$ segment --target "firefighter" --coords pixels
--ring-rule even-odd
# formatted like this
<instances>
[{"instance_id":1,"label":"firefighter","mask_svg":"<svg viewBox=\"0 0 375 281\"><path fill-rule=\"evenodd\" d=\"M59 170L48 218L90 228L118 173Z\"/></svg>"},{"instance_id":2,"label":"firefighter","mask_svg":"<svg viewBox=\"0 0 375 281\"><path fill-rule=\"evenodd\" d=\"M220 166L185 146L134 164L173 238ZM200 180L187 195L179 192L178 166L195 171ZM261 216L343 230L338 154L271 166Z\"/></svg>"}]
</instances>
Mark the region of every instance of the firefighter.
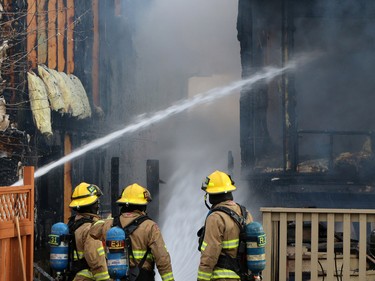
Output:
<instances>
[{"instance_id":1,"label":"firefighter","mask_svg":"<svg viewBox=\"0 0 375 281\"><path fill-rule=\"evenodd\" d=\"M171 263L171 259L167 249L160 230L156 222L155 222L148 217L146 212L147 206L151 201L151 193L145 188L135 183L123 189L121 196L116 202L120 208L120 215L105 222L103 227L94 227L90 234L96 238L105 237L106 232L113 226L119 226L125 230L126 236L130 238L128 250L130 268L129 281L155 281L155 274L154 270L155 264L161 277L162 281L174 281Z\"/></svg>"},{"instance_id":2,"label":"firefighter","mask_svg":"<svg viewBox=\"0 0 375 281\"><path fill-rule=\"evenodd\" d=\"M102 243L100 240L93 239L89 234L90 229L92 226L105 223L100 218L98 214L99 210L99 197L103 194L98 186L84 182L83 182L76 186L71 197L72 200L69 206L77 213L69 219L68 226L71 234L74 234L71 252L71 260L73 260L70 272L69 280L79 281L94 280L110 280L107 267L105 253Z\"/></svg>"},{"instance_id":3,"label":"firefighter","mask_svg":"<svg viewBox=\"0 0 375 281\"><path fill-rule=\"evenodd\" d=\"M246 208L234 202L232 192L236 190L234 183L229 175L220 171L215 171L207 177L201 188L206 192L205 197L205 204L210 210L206 218L205 225L198 233L199 238L199 249L201 253L197 280L202 281L214 280L217 281L231 280L229 281L241 280L242 276L247 274L246 265L238 263L240 248L245 248L245 246L240 247L240 228L237 222L242 220L248 223L253 221L252 215ZM206 199L207 193L209 197L209 201L212 205L211 207L207 204ZM237 221L233 218L237 218Z\"/></svg>"}]
</instances>

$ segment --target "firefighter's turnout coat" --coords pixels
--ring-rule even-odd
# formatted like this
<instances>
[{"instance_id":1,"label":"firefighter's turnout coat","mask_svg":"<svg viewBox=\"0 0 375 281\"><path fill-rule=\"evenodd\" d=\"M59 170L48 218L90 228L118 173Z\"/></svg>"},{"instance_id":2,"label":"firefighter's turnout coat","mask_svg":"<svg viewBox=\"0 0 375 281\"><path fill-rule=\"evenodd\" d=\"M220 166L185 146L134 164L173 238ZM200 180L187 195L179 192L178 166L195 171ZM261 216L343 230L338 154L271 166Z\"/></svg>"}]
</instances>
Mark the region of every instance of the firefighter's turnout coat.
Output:
<instances>
[{"instance_id":1,"label":"firefighter's turnout coat","mask_svg":"<svg viewBox=\"0 0 375 281\"><path fill-rule=\"evenodd\" d=\"M142 260L148 249L150 249L142 268L148 271L153 272L155 264L163 281L174 281L173 273L172 272L171 259L167 249L160 230L157 224L150 219L144 221L130 234L131 246L134 257L129 253L129 258L130 268L134 268ZM125 227L139 217L144 215L147 213L136 210L132 212L122 213L120 216L121 227ZM94 228L92 234L96 237L102 236L101 237L105 238L106 232L113 226L113 219L108 219L101 229L101 233L98 233L98 228L95 232Z\"/></svg>"},{"instance_id":2,"label":"firefighter's turnout coat","mask_svg":"<svg viewBox=\"0 0 375 281\"><path fill-rule=\"evenodd\" d=\"M234 220L227 214L220 211L210 213L206 219L204 238L200 249L201 253L200 262L198 272L198 281L204 281L213 280L218 281L231 280L229 281L240 280L240 276L233 271L228 269L220 268L216 266L220 255L228 255L235 258L238 250L240 229ZM234 201L230 200L222 202L212 206L212 209L221 206L226 207L234 211L241 216L241 209ZM253 221L251 214L247 211L247 219L246 223L249 223Z\"/></svg>"},{"instance_id":3,"label":"firefighter's turnout coat","mask_svg":"<svg viewBox=\"0 0 375 281\"><path fill-rule=\"evenodd\" d=\"M82 281L93 280L97 281L102 280L111 280L107 268L105 252L101 241L93 238L89 234L91 227L97 224L103 224L104 222L97 217L90 214L78 214L75 218L75 222L84 217L90 218L94 221L92 223L88 222L81 225L75 232L76 249L75 258L81 259L85 258L89 267L88 269L84 269L80 271L76 274L74 281Z\"/></svg>"}]
</instances>

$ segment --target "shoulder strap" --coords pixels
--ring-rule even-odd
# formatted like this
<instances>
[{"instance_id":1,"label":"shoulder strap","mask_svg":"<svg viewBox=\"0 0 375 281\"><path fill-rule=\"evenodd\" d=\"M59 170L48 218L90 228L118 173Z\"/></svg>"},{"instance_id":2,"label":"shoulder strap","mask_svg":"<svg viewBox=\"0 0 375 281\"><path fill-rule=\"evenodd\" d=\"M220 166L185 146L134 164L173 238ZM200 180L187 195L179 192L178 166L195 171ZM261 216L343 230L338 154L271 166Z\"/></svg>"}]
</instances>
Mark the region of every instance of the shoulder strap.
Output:
<instances>
[{"instance_id":1,"label":"shoulder strap","mask_svg":"<svg viewBox=\"0 0 375 281\"><path fill-rule=\"evenodd\" d=\"M245 207L244 206L237 203L237 204L240 208L241 210L241 214L244 220L244 224L246 224L247 218L247 211Z\"/></svg>"},{"instance_id":2,"label":"shoulder strap","mask_svg":"<svg viewBox=\"0 0 375 281\"><path fill-rule=\"evenodd\" d=\"M75 216L73 216L69 218L68 224L69 232L72 234L81 226L86 223L93 223L93 218L91 217L83 217L78 220L75 220Z\"/></svg>"},{"instance_id":3,"label":"shoulder strap","mask_svg":"<svg viewBox=\"0 0 375 281\"><path fill-rule=\"evenodd\" d=\"M134 259L134 255L132 250L131 243L130 234L132 234L138 227L138 226L146 220L151 220L151 218L146 215L142 215L138 217L128 224L127 226L123 227L120 220L120 215L114 218L113 222L113 226L118 226L124 229L124 230L126 234L126 239L129 239L129 242L127 243L129 251L129 253ZM150 250L149 248L148 248L145 255L138 266L141 268Z\"/></svg>"},{"instance_id":4,"label":"shoulder strap","mask_svg":"<svg viewBox=\"0 0 375 281\"><path fill-rule=\"evenodd\" d=\"M152 220L146 215L141 215L131 222L131 223L124 227L124 229L127 235L129 235L135 231L141 223L142 223L146 220Z\"/></svg>"},{"instance_id":5,"label":"shoulder strap","mask_svg":"<svg viewBox=\"0 0 375 281\"><path fill-rule=\"evenodd\" d=\"M151 220L151 218L146 215L142 215L138 217L127 225L128 226L123 227L120 220L120 215L114 218L112 226L118 226L124 229L126 235L129 235L135 231L141 223L148 219Z\"/></svg>"},{"instance_id":6,"label":"shoulder strap","mask_svg":"<svg viewBox=\"0 0 375 281\"><path fill-rule=\"evenodd\" d=\"M74 260L74 251L78 251L77 250L75 235L75 231L81 226L86 223L93 223L93 218L91 217L84 217L78 220L75 220L76 216L73 216L69 218L68 225L70 235L69 244L68 257L69 269L67 273L68 275L68 281L73 280L77 272L78 272L89 267L87 262L85 258L84 257L78 260Z\"/></svg>"},{"instance_id":7,"label":"shoulder strap","mask_svg":"<svg viewBox=\"0 0 375 281\"><path fill-rule=\"evenodd\" d=\"M236 223L239 227L241 229L242 229L244 224L245 220L244 216L239 216L237 213L230 209L226 207L222 206L218 206L211 210L211 213L216 211L220 211L225 213L231 217ZM241 209L241 214L243 211L241 207ZM245 213L246 215L246 210Z\"/></svg>"}]
</instances>

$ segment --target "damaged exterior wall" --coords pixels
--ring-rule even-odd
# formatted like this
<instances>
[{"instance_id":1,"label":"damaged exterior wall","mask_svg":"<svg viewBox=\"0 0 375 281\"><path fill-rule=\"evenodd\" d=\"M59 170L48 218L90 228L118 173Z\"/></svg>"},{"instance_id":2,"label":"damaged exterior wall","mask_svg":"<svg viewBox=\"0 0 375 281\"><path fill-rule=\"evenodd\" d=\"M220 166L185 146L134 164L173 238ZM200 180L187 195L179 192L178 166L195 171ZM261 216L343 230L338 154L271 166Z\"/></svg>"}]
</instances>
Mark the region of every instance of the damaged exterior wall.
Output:
<instances>
[{"instance_id":1,"label":"damaged exterior wall","mask_svg":"<svg viewBox=\"0 0 375 281\"><path fill-rule=\"evenodd\" d=\"M15 12L16 5L12 5L12 1L2 1L0 4L0 23L1 27L0 32L0 168L0 177L1 185L9 185L18 180L21 175L21 167L25 160L29 152L29 135L24 131L19 129L19 124L22 117L17 108L17 103L21 108L25 99L21 96L24 92L25 86L22 74L25 68L25 64L20 62L24 56L23 47L18 43L22 40L19 35L22 28L25 13L19 12Z\"/></svg>"},{"instance_id":2,"label":"damaged exterior wall","mask_svg":"<svg viewBox=\"0 0 375 281\"><path fill-rule=\"evenodd\" d=\"M373 120L373 93L375 86L371 79L366 78L374 71L372 49L375 36L372 31L375 23L375 7L373 2L365 0L357 2L343 1L342 5L334 1L251 1L239 0L239 10L237 27L241 50L242 76L246 78L259 68L270 65L284 66L297 55L312 51L322 51L325 56L321 59L317 59L305 69L300 69L295 73L287 73L269 84L250 91L242 91L240 103L240 119L242 170L243 177L258 194L256 206L280 206L355 207L359 208L372 207L375 191L375 180L372 172L375 164L374 153ZM342 80L343 75L348 81Z\"/></svg>"},{"instance_id":3,"label":"damaged exterior wall","mask_svg":"<svg viewBox=\"0 0 375 281\"><path fill-rule=\"evenodd\" d=\"M1 20L7 23L8 29L2 28L2 40L7 39L10 47L6 52L7 56L1 67L2 77L7 80L3 95L6 107L5 115L9 115L11 126L0 133L0 162L2 169L0 173L0 185L10 185L18 180L20 168L26 165L35 166L35 170L57 160L84 145L107 134L125 126L136 115L143 112L144 108L136 108L142 102L137 95L134 81L136 65L132 39L137 12L145 3L128 3L128 1L68 0L28 0L22 5L13 1L3 1L3 6L7 13ZM79 158L65 164L36 179L36 222L35 233L36 260L46 260L46 240L52 224L58 221L66 221L72 212L68 206L73 187L83 181L95 183L103 189L102 208L107 215L111 208L111 157L119 157L120 171L120 188L135 181L146 184L146 157L151 137L146 130L85 154ZM85 91L90 110L85 117L75 112L73 105L68 106L65 99L62 105L53 108L50 100L47 110L50 110L50 129L44 131L35 123L30 98L30 82L27 78L28 73L33 73L40 78L44 70L48 71L44 84L51 83L61 89L59 80L47 81L56 73L77 83L75 87ZM133 5L128 10L125 5ZM11 29L17 26L17 30Z\"/></svg>"}]
</instances>

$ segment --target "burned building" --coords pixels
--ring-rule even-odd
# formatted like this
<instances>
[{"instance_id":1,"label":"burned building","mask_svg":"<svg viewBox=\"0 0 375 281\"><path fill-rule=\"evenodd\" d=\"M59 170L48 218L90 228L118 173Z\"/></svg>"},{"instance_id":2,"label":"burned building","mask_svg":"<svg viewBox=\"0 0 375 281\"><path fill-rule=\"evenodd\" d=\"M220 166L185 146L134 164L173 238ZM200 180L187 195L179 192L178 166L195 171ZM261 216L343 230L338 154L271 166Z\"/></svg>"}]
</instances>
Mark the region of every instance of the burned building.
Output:
<instances>
[{"instance_id":1,"label":"burned building","mask_svg":"<svg viewBox=\"0 0 375 281\"><path fill-rule=\"evenodd\" d=\"M128 3L124 1L64 1L60 0L40 1L4 1L0 5L1 39L0 148L0 186L11 185L21 179L22 166L34 166L36 171L35 223L35 247L37 251L46 246L46 240L52 224L58 221L66 221L71 214L69 207L70 198L73 187L82 181L93 182L102 188L105 196L101 203L104 213L111 213L111 196L117 197L120 186L132 181L145 182L152 179L146 179L146 168L153 170L155 166L152 160L147 162L146 153L150 144L148 131L144 130L123 138L121 143L104 144L81 155L77 155L76 161L66 161L45 173L41 173L45 167L63 158L94 140L102 138L131 122L133 117L147 110L148 100L135 92L135 52L132 39L138 15L149 2ZM116 185L111 195L111 186L115 181ZM43 259L42 255L36 255L37 259Z\"/></svg>"},{"instance_id":2,"label":"burned building","mask_svg":"<svg viewBox=\"0 0 375 281\"><path fill-rule=\"evenodd\" d=\"M294 61L300 61L310 55L314 58L307 63L302 63L292 72L287 71L279 78L268 84L259 85L256 89L242 91L240 106L242 171L244 175L260 196L261 206L277 206L304 207L308 206L346 208L372 208L374 196L374 95L375 84L371 77L374 71L375 7L374 2L365 0L359 1L240 1L237 27L241 50L242 74L243 78L249 77L258 69L269 66L278 66L283 67Z\"/></svg>"}]
</instances>

